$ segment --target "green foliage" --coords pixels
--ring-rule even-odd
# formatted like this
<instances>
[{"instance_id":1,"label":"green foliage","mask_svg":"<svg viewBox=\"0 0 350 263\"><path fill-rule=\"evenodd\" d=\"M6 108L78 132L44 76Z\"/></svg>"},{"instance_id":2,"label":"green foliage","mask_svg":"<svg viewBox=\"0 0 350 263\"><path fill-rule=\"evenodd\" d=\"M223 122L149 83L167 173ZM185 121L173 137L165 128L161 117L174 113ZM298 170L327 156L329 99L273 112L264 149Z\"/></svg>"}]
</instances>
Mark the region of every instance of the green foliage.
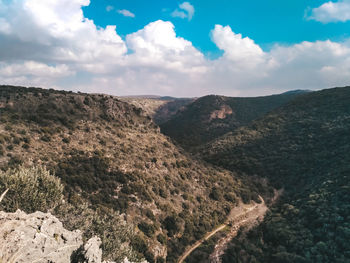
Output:
<instances>
[{"instance_id":1,"label":"green foliage","mask_svg":"<svg viewBox=\"0 0 350 263\"><path fill-rule=\"evenodd\" d=\"M168 121L160 125L162 131L173 139L186 149L196 151L195 147L200 146L226 133L234 130L241 126L246 125L264 115L270 111L283 105L302 93L286 93L278 95L250 98L237 98L211 95L202 97L187 105L185 109L179 112ZM228 113L222 118L212 118L212 113L223 111L223 109L230 109L233 113Z\"/></svg>"},{"instance_id":2,"label":"green foliage","mask_svg":"<svg viewBox=\"0 0 350 263\"><path fill-rule=\"evenodd\" d=\"M89 203L89 209L101 213L101 206L127 215L127 219L139 226L145 232L139 234L144 241L140 246L146 249L137 250L150 260L154 258L148 246L156 243L160 246L157 239L158 234L167 237L159 240L164 244L160 249L167 247L169 261L175 261L188 245L192 244L217 225L225 220L227 213L237 202L231 197L239 197L240 188L247 185L236 174L207 164L177 148L170 139L159 133L159 128L140 110L111 96L87 94L29 88L0 86L0 101L5 106L0 108L0 129L4 130L0 137L0 142L4 152L1 158L1 168L14 167L21 163L28 165L33 161L44 165L63 181L65 197L69 199L76 193ZM69 219L67 224L86 231L91 226L90 216L77 209L81 215L81 224L73 224ZM225 196L218 202L209 198L210 190L215 185L220 193L233 193ZM175 216L175 226L167 225L168 231L163 224L165 218ZM13 142L14 134L19 140L19 144ZM75 213L73 209L66 212L68 216ZM5 124L12 127L8 130L4 129ZM107 250L111 247L105 242ZM151 213L144 210L150 208ZM89 223L84 226L84 220Z\"/></svg>"},{"instance_id":3,"label":"green foliage","mask_svg":"<svg viewBox=\"0 0 350 263\"><path fill-rule=\"evenodd\" d=\"M163 225L168 232L168 236L171 237L175 235L180 229L180 225L181 223L179 217L175 215L171 215L171 216L166 217L163 222Z\"/></svg>"},{"instance_id":4,"label":"green foliage","mask_svg":"<svg viewBox=\"0 0 350 263\"><path fill-rule=\"evenodd\" d=\"M165 235L161 234L158 234L157 237L157 239L160 243L165 245L167 243L167 239Z\"/></svg>"},{"instance_id":5,"label":"green foliage","mask_svg":"<svg viewBox=\"0 0 350 263\"><path fill-rule=\"evenodd\" d=\"M228 134L206 146L202 154L206 160L237 171L266 178L277 188L284 188L283 196L266 217L261 225L249 232L247 236L242 235L232 243L225 256L223 262L330 262L350 262L350 244L348 236L350 229L350 197L349 193L350 185L350 132L350 87L319 91L302 95L283 107L254 122L250 125ZM262 188L258 183L256 189ZM247 196L245 191L240 195ZM252 198L248 192L248 199Z\"/></svg>"},{"instance_id":6,"label":"green foliage","mask_svg":"<svg viewBox=\"0 0 350 263\"><path fill-rule=\"evenodd\" d=\"M138 224L139 229L147 235L147 236L152 237L157 229L156 228L153 224L149 224L145 222L142 222Z\"/></svg>"},{"instance_id":7,"label":"green foliage","mask_svg":"<svg viewBox=\"0 0 350 263\"><path fill-rule=\"evenodd\" d=\"M221 190L216 187L213 187L209 196L209 197L213 199L213 200L220 201L223 197Z\"/></svg>"},{"instance_id":8,"label":"green foliage","mask_svg":"<svg viewBox=\"0 0 350 263\"><path fill-rule=\"evenodd\" d=\"M2 192L9 188L9 190L3 201L0 205L6 211L15 212L18 208L29 213L37 211L37 210L45 212L55 207L61 202L62 198L63 187L59 178L51 175L49 171L42 167L38 167L26 168L22 166L14 169L10 169L5 172L0 171L0 192Z\"/></svg>"}]
</instances>

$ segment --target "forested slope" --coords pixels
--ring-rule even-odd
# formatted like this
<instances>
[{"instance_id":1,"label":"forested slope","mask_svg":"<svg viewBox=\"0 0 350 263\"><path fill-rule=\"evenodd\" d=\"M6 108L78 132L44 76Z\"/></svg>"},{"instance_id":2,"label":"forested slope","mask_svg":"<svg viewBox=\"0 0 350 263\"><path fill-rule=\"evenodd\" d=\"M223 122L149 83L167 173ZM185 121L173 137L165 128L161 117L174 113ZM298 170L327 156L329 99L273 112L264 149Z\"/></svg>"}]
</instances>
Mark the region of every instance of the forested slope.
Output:
<instances>
[{"instance_id":1,"label":"forested slope","mask_svg":"<svg viewBox=\"0 0 350 263\"><path fill-rule=\"evenodd\" d=\"M270 111L286 103L295 97L305 92L303 91L292 92L276 95L262 97L242 98L229 97L212 95L201 97L185 107L182 111L180 111L168 121L160 125L163 133L169 136L186 149L190 149L197 146L200 146L226 133L248 124L252 121L264 115Z\"/></svg>"},{"instance_id":2,"label":"forested slope","mask_svg":"<svg viewBox=\"0 0 350 263\"><path fill-rule=\"evenodd\" d=\"M169 139L160 133L159 129L141 109L108 95L96 95L22 87L0 86L0 165L3 170L20 165L28 166L37 165L44 165L61 180L65 187L64 193L69 203L80 203L79 199L89 202L91 210L98 211L109 209L126 214L127 221L137 225L138 238L133 241L133 248L150 261L162 262L166 257L168 262L174 262L187 245L193 243L225 219L230 210L242 196L247 203L251 198L257 199L257 184L242 183L243 176L221 169L217 169L191 157L174 146ZM76 210L66 211L67 216Z\"/></svg>"},{"instance_id":3,"label":"forested slope","mask_svg":"<svg viewBox=\"0 0 350 263\"><path fill-rule=\"evenodd\" d=\"M302 95L292 101L286 105L272 112L263 118L224 136L203 147L201 154L203 158L210 162L234 171L238 171L265 178L277 188L284 188L284 194L259 227L235 240L224 258L224 262L350 262L350 182L349 178L350 168L350 87L324 90Z\"/></svg>"}]
</instances>

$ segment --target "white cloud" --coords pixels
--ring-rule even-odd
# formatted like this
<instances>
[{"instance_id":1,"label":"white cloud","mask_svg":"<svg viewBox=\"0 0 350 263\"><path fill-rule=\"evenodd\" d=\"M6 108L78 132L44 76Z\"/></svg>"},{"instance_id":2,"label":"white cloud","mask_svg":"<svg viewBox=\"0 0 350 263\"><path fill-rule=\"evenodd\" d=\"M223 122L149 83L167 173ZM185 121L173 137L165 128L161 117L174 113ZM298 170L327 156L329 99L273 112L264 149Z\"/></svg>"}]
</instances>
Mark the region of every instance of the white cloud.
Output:
<instances>
[{"instance_id":1,"label":"white cloud","mask_svg":"<svg viewBox=\"0 0 350 263\"><path fill-rule=\"evenodd\" d=\"M350 20L350 0L341 0L337 2L328 1L330 2L325 3L318 7L311 10L311 14L308 18L308 19L312 19L323 23L338 22L345 22L349 20Z\"/></svg>"},{"instance_id":2,"label":"white cloud","mask_svg":"<svg viewBox=\"0 0 350 263\"><path fill-rule=\"evenodd\" d=\"M173 23L159 20L146 25L143 29L127 35L125 41L117 34L115 24L103 28L97 27L93 21L84 17L82 7L90 3L86 0L50 0L46 1L28 0L5 2L0 0L0 83L57 88L90 92L103 92L117 95L138 94L154 94L180 96L197 96L211 93L241 96L248 95L261 95L293 89L317 89L348 84L350 80L350 41L340 42L325 41L307 42L286 46L275 45L270 51L263 51L261 47L251 39L235 32L228 26L216 25L211 34L212 40L224 53L220 58L213 60L208 59L187 40L177 35Z\"/></svg>"},{"instance_id":3,"label":"white cloud","mask_svg":"<svg viewBox=\"0 0 350 263\"><path fill-rule=\"evenodd\" d=\"M121 14L126 17L130 17L134 18L135 16L136 15L128 10L124 9L116 11L120 14Z\"/></svg>"},{"instance_id":4,"label":"white cloud","mask_svg":"<svg viewBox=\"0 0 350 263\"><path fill-rule=\"evenodd\" d=\"M92 21L84 17L81 7L89 4L89 0L53 0L47 1L27 0L25 1L14 1L7 4L0 2L1 7L0 10L6 10L0 14L2 18L0 22L0 29L6 23L6 32L0 30L0 38L4 38L0 42L0 60L3 56L9 59L37 60L43 62L59 61L61 63L77 63L93 61L106 61L120 59L127 51L125 44L115 30L116 26L108 26L105 28L97 28Z\"/></svg>"},{"instance_id":5,"label":"white cloud","mask_svg":"<svg viewBox=\"0 0 350 263\"><path fill-rule=\"evenodd\" d=\"M189 20L191 20L194 14L195 10L193 4L192 6L189 2L185 2L181 4L180 3L179 8L186 11L188 15Z\"/></svg>"},{"instance_id":6,"label":"white cloud","mask_svg":"<svg viewBox=\"0 0 350 263\"><path fill-rule=\"evenodd\" d=\"M63 64L55 66L51 66L33 61L25 61L21 63L0 63L0 82L3 84L19 85L36 86L41 86L45 85L46 88L59 88L55 83L55 82L67 77L72 76L76 73L74 71L70 70L68 66Z\"/></svg>"},{"instance_id":7,"label":"white cloud","mask_svg":"<svg viewBox=\"0 0 350 263\"><path fill-rule=\"evenodd\" d=\"M180 11L177 9L175 10L170 14L174 17L178 17L183 19L187 17L187 15L184 11Z\"/></svg>"},{"instance_id":8,"label":"white cloud","mask_svg":"<svg viewBox=\"0 0 350 263\"><path fill-rule=\"evenodd\" d=\"M107 6L106 7L106 11L109 12L113 11L114 10L114 6L109 5Z\"/></svg>"},{"instance_id":9,"label":"white cloud","mask_svg":"<svg viewBox=\"0 0 350 263\"><path fill-rule=\"evenodd\" d=\"M24 63L18 64L8 64L0 63L0 75L4 77L18 77L27 75L36 76L44 76L52 78L57 78L69 76L74 74L74 72L70 71L67 65L62 64L57 66L51 66L33 61L25 61Z\"/></svg>"},{"instance_id":10,"label":"white cloud","mask_svg":"<svg viewBox=\"0 0 350 263\"><path fill-rule=\"evenodd\" d=\"M281 88L296 87L315 89L337 86L347 85L350 81L350 47L348 43L338 43L327 40L327 41L306 42L287 47L277 46L273 48L270 54L278 65L269 73L271 77L269 79L270 85L274 85Z\"/></svg>"},{"instance_id":11,"label":"white cloud","mask_svg":"<svg viewBox=\"0 0 350 263\"><path fill-rule=\"evenodd\" d=\"M205 70L204 57L201 53L192 46L192 43L182 38L176 36L174 29L174 25L170 22L166 22L159 20L149 24L143 29L128 35L126 38L127 46L135 53L129 56L130 60L134 62L146 65L155 65L161 68L167 68L179 71L193 72Z\"/></svg>"},{"instance_id":12,"label":"white cloud","mask_svg":"<svg viewBox=\"0 0 350 263\"><path fill-rule=\"evenodd\" d=\"M213 41L217 46L219 48L224 51L224 58L231 61L237 62L241 64L245 67L254 67L263 62L264 56L265 55L262 49L251 39L247 37L243 38L241 34L235 34L229 26L224 27L220 25L216 25L214 29L212 30L211 35Z\"/></svg>"},{"instance_id":13,"label":"white cloud","mask_svg":"<svg viewBox=\"0 0 350 263\"><path fill-rule=\"evenodd\" d=\"M194 6L192 5L188 2L183 2L183 3L179 5L179 9L174 10L171 14L174 17L178 17L184 19L184 18L188 18L188 20L191 20L193 17L195 10Z\"/></svg>"}]
</instances>

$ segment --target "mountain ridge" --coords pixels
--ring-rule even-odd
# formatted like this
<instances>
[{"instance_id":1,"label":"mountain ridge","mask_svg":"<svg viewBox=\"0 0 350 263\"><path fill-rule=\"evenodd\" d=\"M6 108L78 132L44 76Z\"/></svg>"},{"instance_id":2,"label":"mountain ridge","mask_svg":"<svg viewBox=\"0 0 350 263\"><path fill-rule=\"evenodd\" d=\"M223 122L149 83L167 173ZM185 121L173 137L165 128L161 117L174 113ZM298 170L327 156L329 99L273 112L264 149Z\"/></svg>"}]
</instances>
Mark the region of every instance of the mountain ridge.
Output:
<instances>
[{"instance_id":1,"label":"mountain ridge","mask_svg":"<svg viewBox=\"0 0 350 263\"><path fill-rule=\"evenodd\" d=\"M264 178L277 188L283 188L284 192L277 204L273 206L261 225L255 228L246 234L242 232L238 238L233 241L223 257L223 262L348 262L350 244L348 240L350 212L348 188L349 189L350 136L348 132L350 128L350 87L330 89L304 94L246 126L226 134L202 147L199 151L201 156L207 161L228 169Z\"/></svg>"},{"instance_id":2,"label":"mountain ridge","mask_svg":"<svg viewBox=\"0 0 350 263\"><path fill-rule=\"evenodd\" d=\"M305 92L302 91L290 93L257 97L229 97L214 95L210 95L199 98L180 111L168 121L160 125L162 132L176 141L176 142L187 150L197 147L241 126L243 126L260 117L272 110L290 101Z\"/></svg>"}]
</instances>

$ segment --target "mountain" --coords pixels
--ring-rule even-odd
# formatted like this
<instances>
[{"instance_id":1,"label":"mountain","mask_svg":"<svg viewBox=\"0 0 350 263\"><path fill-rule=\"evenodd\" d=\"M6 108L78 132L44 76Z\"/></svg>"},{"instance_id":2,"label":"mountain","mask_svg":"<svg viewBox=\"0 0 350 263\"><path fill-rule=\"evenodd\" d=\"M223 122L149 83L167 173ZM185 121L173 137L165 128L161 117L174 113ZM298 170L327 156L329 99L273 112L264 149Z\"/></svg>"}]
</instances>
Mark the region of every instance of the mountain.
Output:
<instances>
[{"instance_id":1,"label":"mountain","mask_svg":"<svg viewBox=\"0 0 350 263\"><path fill-rule=\"evenodd\" d=\"M266 217L263 223L247 234L242 233L240 237L233 241L224 258L223 262L350 262L350 205L350 177L350 106L350 87L323 90L300 95L285 105L275 110L258 120L254 121L246 127L242 127L219 138L201 148L201 155L206 161L234 171L258 176L264 178L277 188L282 188L284 192L280 199Z\"/></svg>"},{"instance_id":2,"label":"mountain","mask_svg":"<svg viewBox=\"0 0 350 263\"><path fill-rule=\"evenodd\" d=\"M260 183L248 181L244 175L231 172L209 165L179 149L165 136L161 134L159 128L143 110L112 96L9 86L0 86L0 166L2 170L20 166L44 166L62 180L65 198L70 204L79 204L79 209L71 208L57 212L57 217L64 222L72 222L65 217L86 213L80 204L88 202L90 209L98 213L105 211L104 222L116 212L124 214L127 221L137 226L137 238L132 241L133 249L150 262L175 262L188 245L198 240L206 233L225 220L231 209L241 200L248 202L252 199L258 200L258 187ZM104 241L116 231L112 227L109 234L102 238L102 246L108 250L110 245ZM112 255L107 253L105 259Z\"/></svg>"},{"instance_id":3,"label":"mountain","mask_svg":"<svg viewBox=\"0 0 350 263\"><path fill-rule=\"evenodd\" d=\"M239 98L211 95L199 98L187 106L184 110L180 111L168 121L160 125L162 132L173 139L185 149L190 149L194 147L202 145L226 133L248 124L252 121L261 117L270 111L288 102L297 96L303 93L303 91L301 91L263 97Z\"/></svg>"}]
</instances>

